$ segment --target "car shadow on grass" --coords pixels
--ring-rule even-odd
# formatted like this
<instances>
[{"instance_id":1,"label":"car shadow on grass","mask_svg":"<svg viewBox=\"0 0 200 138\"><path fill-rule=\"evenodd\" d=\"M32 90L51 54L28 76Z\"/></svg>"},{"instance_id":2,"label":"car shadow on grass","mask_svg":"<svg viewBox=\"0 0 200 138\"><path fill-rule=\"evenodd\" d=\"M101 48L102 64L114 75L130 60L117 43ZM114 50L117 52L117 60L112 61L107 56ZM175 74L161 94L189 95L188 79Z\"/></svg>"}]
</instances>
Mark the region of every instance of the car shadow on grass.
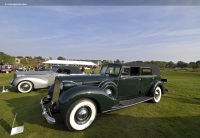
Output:
<instances>
[{"instance_id":1,"label":"car shadow on grass","mask_svg":"<svg viewBox=\"0 0 200 138\"><path fill-rule=\"evenodd\" d=\"M25 94L20 94L19 92L18 98L13 98L8 100L4 100L6 101L8 106L12 108L13 108L12 111L13 117L17 112L17 118L16 120L17 124L37 124L40 126L49 127L47 128L53 129L64 130L62 131L66 130L66 128L65 126L57 116L59 122L54 125L52 125L48 124L44 117L42 115L42 109L40 105L40 101L47 93L48 92L43 92L43 90L38 91L40 92L33 92L35 91ZM3 121L4 123L2 124L7 124Z\"/></svg>"},{"instance_id":2,"label":"car shadow on grass","mask_svg":"<svg viewBox=\"0 0 200 138\"><path fill-rule=\"evenodd\" d=\"M123 138L129 138L138 137L143 138L152 137L199 137L199 133L198 131L200 123L200 116L170 117L140 117L127 115L111 114L106 114L97 117L94 124L89 128L83 131L83 134L85 138L101 137L110 138L114 137Z\"/></svg>"},{"instance_id":3,"label":"car shadow on grass","mask_svg":"<svg viewBox=\"0 0 200 138\"><path fill-rule=\"evenodd\" d=\"M175 100L182 103L191 104L195 104L200 105L200 98L191 98L181 97L177 98L173 97L166 97L174 100Z\"/></svg>"},{"instance_id":4,"label":"car shadow on grass","mask_svg":"<svg viewBox=\"0 0 200 138\"><path fill-rule=\"evenodd\" d=\"M0 127L1 125L3 129L9 134L11 132L11 128L12 128L10 124L8 124L8 122L2 118L0 120Z\"/></svg>"},{"instance_id":5,"label":"car shadow on grass","mask_svg":"<svg viewBox=\"0 0 200 138\"><path fill-rule=\"evenodd\" d=\"M92 125L86 130L77 132L73 132L73 136L81 136L86 138L95 137L137 137L149 137L153 136L162 137L173 137L171 136L180 137L184 136L188 137L191 136L196 137L200 134L197 131L200 125L200 116L191 116L169 117L152 117L153 115L149 117L144 117L140 115L136 114L126 115L127 109L110 113L97 115L96 119ZM42 98L47 94L41 90L40 93L34 94L22 94L17 98L13 98L6 101L8 106L12 108L13 115L17 114L17 118L16 123L20 125L25 124L32 124L44 127L49 129L53 132L59 132L66 133L66 136L71 133L66 127L63 121L57 117L57 123L54 125L49 125L42 115L42 110L39 103L41 98ZM9 133L11 126L3 119L1 119L1 125L5 131ZM38 130L34 130L34 134L38 132ZM135 107L129 107L130 110Z\"/></svg>"},{"instance_id":6,"label":"car shadow on grass","mask_svg":"<svg viewBox=\"0 0 200 138\"><path fill-rule=\"evenodd\" d=\"M17 91L15 87L7 86L9 85L3 85L5 86L0 86L0 92L3 92L3 90L7 90L7 91L12 93L16 93Z\"/></svg>"}]
</instances>

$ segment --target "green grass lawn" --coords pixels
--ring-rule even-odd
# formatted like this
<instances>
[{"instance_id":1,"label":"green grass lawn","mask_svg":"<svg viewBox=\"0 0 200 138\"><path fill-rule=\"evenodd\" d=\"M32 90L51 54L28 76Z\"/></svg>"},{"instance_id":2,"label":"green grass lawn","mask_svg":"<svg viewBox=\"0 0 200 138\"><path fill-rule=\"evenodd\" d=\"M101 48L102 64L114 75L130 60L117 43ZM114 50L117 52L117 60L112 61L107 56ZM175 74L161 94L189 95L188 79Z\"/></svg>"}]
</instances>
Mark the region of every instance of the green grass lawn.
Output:
<instances>
[{"instance_id":1,"label":"green grass lawn","mask_svg":"<svg viewBox=\"0 0 200 138\"><path fill-rule=\"evenodd\" d=\"M83 131L73 132L68 131L64 123L60 120L54 125L48 124L45 119L41 116L42 112L39 102L47 93L48 89L44 89L31 92L27 94L16 93L14 88L10 88L7 83L13 78L13 73L9 74L0 74L0 92L5 84L9 91L8 93L0 93L0 138L10 137L9 135L14 116L17 112L17 118L15 126L25 125L24 133L19 134L12 137L45 138L54 137L63 138L61 137L78 138L76 137L85 138L105 138L110 137L117 138L150 137L154 138L161 137L200 137L200 72L187 72L183 70L178 71L170 70L161 70L162 76L168 79L166 86L169 92L164 95L163 96L160 103L155 104L148 102L140 104L130 107L105 114L98 115L91 127Z\"/></svg>"}]
</instances>

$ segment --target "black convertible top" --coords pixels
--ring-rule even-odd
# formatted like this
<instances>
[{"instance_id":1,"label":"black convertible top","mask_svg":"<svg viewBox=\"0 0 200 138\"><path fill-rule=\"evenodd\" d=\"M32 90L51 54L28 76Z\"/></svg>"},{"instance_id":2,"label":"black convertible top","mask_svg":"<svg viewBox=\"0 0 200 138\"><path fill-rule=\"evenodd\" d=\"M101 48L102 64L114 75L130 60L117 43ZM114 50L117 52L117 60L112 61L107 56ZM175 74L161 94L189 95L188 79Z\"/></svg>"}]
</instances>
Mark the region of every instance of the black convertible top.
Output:
<instances>
[{"instance_id":1,"label":"black convertible top","mask_svg":"<svg viewBox=\"0 0 200 138\"><path fill-rule=\"evenodd\" d=\"M71 72L68 74L82 74L83 73L78 67L72 66L54 66L51 68L57 68L61 70L68 70Z\"/></svg>"},{"instance_id":2,"label":"black convertible top","mask_svg":"<svg viewBox=\"0 0 200 138\"><path fill-rule=\"evenodd\" d=\"M122 65L126 66L135 67L140 67L149 68L149 66L152 70L152 74L155 75L160 75L160 70L158 66L152 64L144 63L126 63Z\"/></svg>"}]
</instances>

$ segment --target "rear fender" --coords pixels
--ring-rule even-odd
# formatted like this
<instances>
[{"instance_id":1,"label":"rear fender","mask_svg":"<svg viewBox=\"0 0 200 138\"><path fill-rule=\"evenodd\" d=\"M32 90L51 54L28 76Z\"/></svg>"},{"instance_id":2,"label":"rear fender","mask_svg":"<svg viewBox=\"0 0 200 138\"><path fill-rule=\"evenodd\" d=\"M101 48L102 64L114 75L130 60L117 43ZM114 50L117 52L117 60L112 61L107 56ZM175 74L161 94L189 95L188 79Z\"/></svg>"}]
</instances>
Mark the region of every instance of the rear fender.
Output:
<instances>
[{"instance_id":1,"label":"rear fender","mask_svg":"<svg viewBox=\"0 0 200 138\"><path fill-rule=\"evenodd\" d=\"M149 95L152 96L154 95L154 92L157 86L159 86L161 89L162 90L162 94L166 93L165 92L165 88L163 84L165 82L160 81L158 81L154 83L151 88L150 91Z\"/></svg>"}]
</instances>

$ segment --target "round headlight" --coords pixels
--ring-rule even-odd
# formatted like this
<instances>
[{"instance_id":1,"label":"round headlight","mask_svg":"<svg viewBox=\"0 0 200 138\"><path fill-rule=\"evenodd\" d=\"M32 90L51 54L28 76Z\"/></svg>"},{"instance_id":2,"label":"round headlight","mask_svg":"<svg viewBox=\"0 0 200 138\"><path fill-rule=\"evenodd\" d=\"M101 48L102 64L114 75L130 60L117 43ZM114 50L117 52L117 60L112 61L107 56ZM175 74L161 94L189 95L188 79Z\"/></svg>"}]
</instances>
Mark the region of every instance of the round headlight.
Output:
<instances>
[{"instance_id":1,"label":"round headlight","mask_svg":"<svg viewBox=\"0 0 200 138\"><path fill-rule=\"evenodd\" d=\"M63 90L63 83L61 81L60 86L60 90Z\"/></svg>"}]
</instances>

